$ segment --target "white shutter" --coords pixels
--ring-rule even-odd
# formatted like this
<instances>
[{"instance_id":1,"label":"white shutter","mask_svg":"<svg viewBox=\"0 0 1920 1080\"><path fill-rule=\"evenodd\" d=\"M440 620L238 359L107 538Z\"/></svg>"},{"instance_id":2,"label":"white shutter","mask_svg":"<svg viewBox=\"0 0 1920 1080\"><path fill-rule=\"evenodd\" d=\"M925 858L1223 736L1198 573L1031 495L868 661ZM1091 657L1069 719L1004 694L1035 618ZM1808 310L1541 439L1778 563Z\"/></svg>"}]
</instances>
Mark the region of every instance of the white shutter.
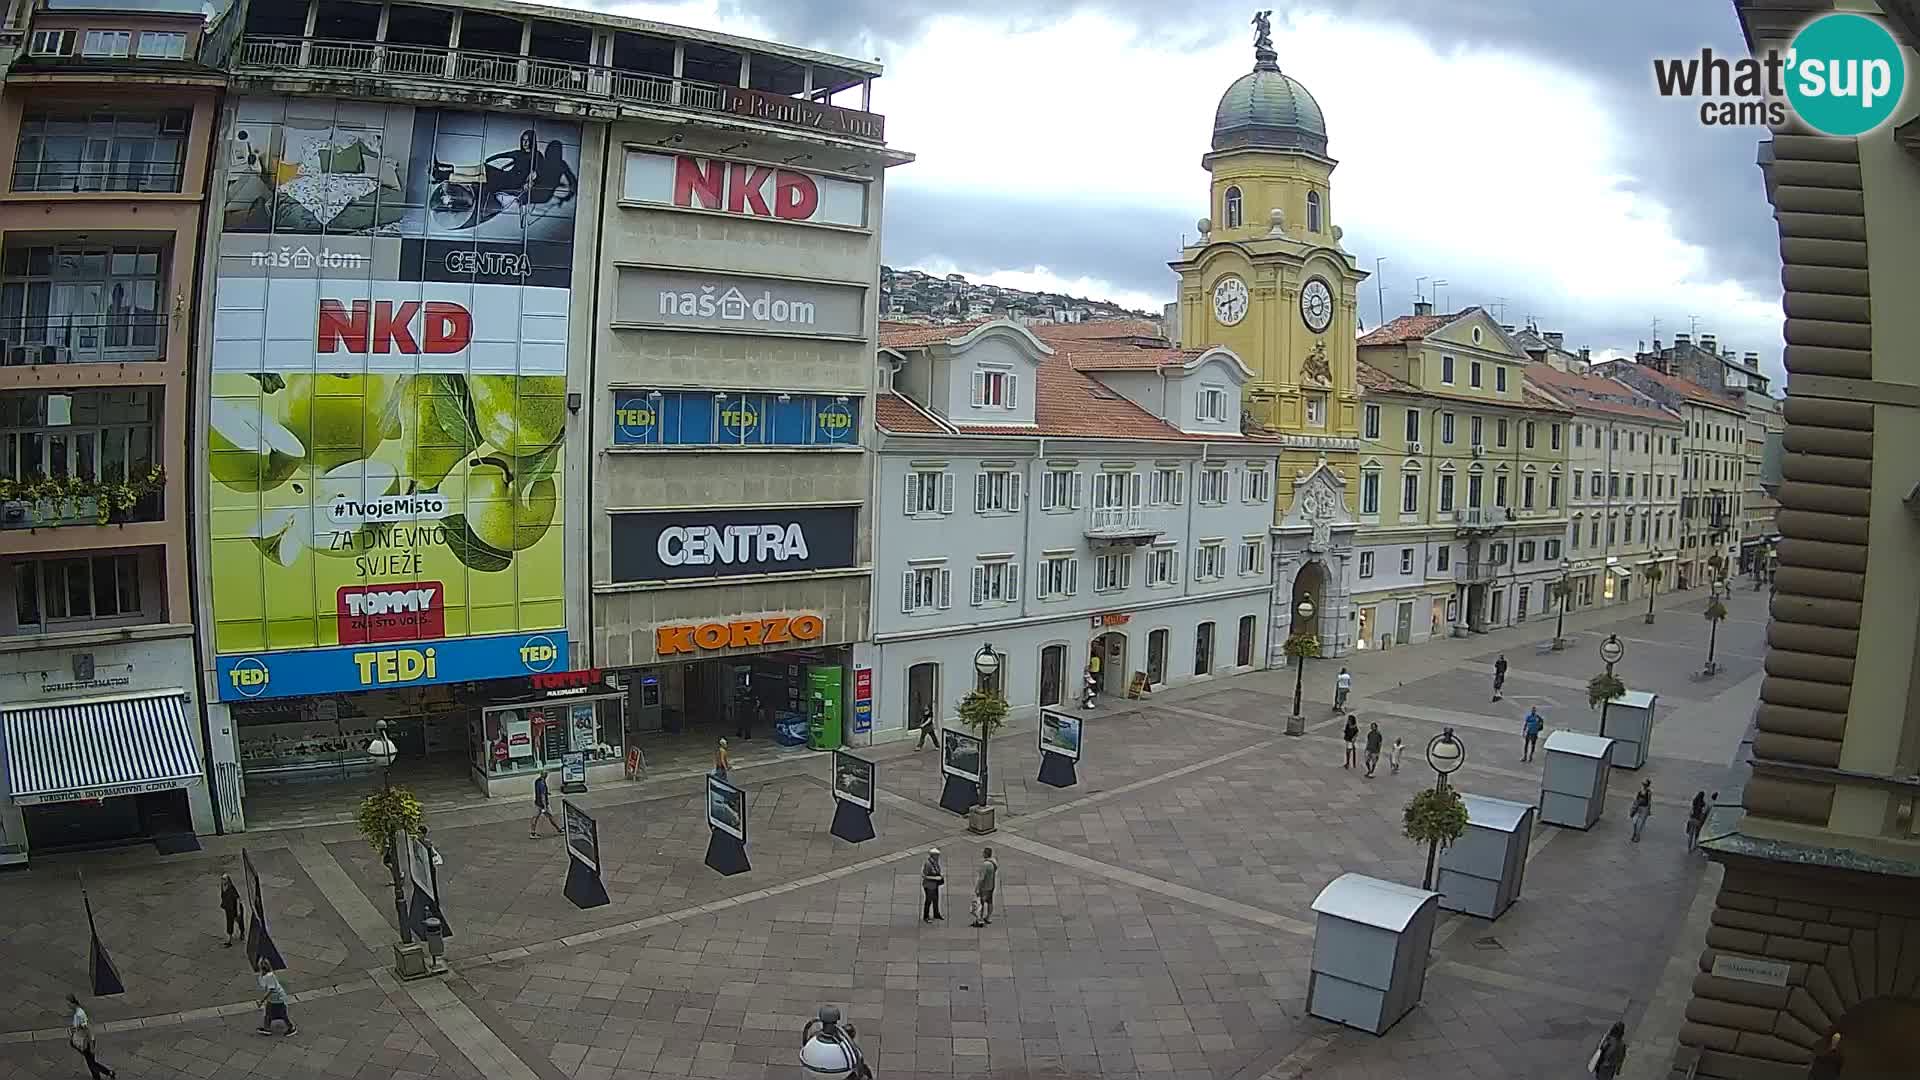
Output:
<instances>
[{"instance_id":1,"label":"white shutter","mask_svg":"<svg viewBox=\"0 0 1920 1080\"><path fill-rule=\"evenodd\" d=\"M1017 511L1021 509L1021 504L1023 473L1019 471L1008 472L1008 486L1007 509L1011 511Z\"/></svg>"},{"instance_id":2,"label":"white shutter","mask_svg":"<svg viewBox=\"0 0 1920 1080\"><path fill-rule=\"evenodd\" d=\"M978 370L974 370L971 377L971 404L976 407L982 406L984 400L985 386L985 372Z\"/></svg>"},{"instance_id":3,"label":"white shutter","mask_svg":"<svg viewBox=\"0 0 1920 1080\"><path fill-rule=\"evenodd\" d=\"M972 569L972 579L971 602L974 607L982 606L984 596L986 571L983 565L975 565Z\"/></svg>"},{"instance_id":4,"label":"white shutter","mask_svg":"<svg viewBox=\"0 0 1920 1080\"><path fill-rule=\"evenodd\" d=\"M953 477L951 472L943 471L939 476L939 498L940 512L944 514L952 514L954 507Z\"/></svg>"},{"instance_id":5,"label":"white shutter","mask_svg":"<svg viewBox=\"0 0 1920 1080\"><path fill-rule=\"evenodd\" d=\"M905 491L903 509L906 516L911 516L916 513L920 505L921 477L917 471L910 470L905 477Z\"/></svg>"},{"instance_id":6,"label":"white shutter","mask_svg":"<svg viewBox=\"0 0 1920 1080\"><path fill-rule=\"evenodd\" d=\"M903 571L902 613L910 613L914 610L916 573L912 570Z\"/></svg>"},{"instance_id":7,"label":"white shutter","mask_svg":"<svg viewBox=\"0 0 1920 1080\"><path fill-rule=\"evenodd\" d=\"M1121 581L1120 583L1122 588L1130 588L1131 578L1131 553L1121 555Z\"/></svg>"},{"instance_id":8,"label":"white shutter","mask_svg":"<svg viewBox=\"0 0 1920 1080\"><path fill-rule=\"evenodd\" d=\"M1006 567L1006 600L1013 601L1018 599L1018 583L1019 567L1017 563L1009 562Z\"/></svg>"},{"instance_id":9,"label":"white shutter","mask_svg":"<svg viewBox=\"0 0 1920 1080\"><path fill-rule=\"evenodd\" d=\"M1074 596L1077 591L1077 558L1070 558L1067 562L1065 581L1065 591L1068 596Z\"/></svg>"},{"instance_id":10,"label":"white shutter","mask_svg":"<svg viewBox=\"0 0 1920 1080\"><path fill-rule=\"evenodd\" d=\"M983 470L975 473L975 513L984 513L987 508L987 475Z\"/></svg>"},{"instance_id":11,"label":"white shutter","mask_svg":"<svg viewBox=\"0 0 1920 1080\"><path fill-rule=\"evenodd\" d=\"M950 608L951 594L951 570L946 568L941 568L939 572L938 593L938 607L943 610Z\"/></svg>"},{"instance_id":12,"label":"white shutter","mask_svg":"<svg viewBox=\"0 0 1920 1080\"><path fill-rule=\"evenodd\" d=\"M1049 592L1049 575L1047 571L1048 559L1043 558L1037 562L1035 580L1040 583L1036 586L1036 598L1043 599L1051 595L1058 595Z\"/></svg>"},{"instance_id":13,"label":"white shutter","mask_svg":"<svg viewBox=\"0 0 1920 1080\"><path fill-rule=\"evenodd\" d=\"M1184 503L1184 469L1177 469L1173 474L1172 492L1172 504L1178 506Z\"/></svg>"},{"instance_id":14,"label":"white shutter","mask_svg":"<svg viewBox=\"0 0 1920 1080\"><path fill-rule=\"evenodd\" d=\"M1004 407L1011 411L1018 407L1017 387L1018 383L1017 374L1009 373L1004 376Z\"/></svg>"},{"instance_id":15,"label":"white shutter","mask_svg":"<svg viewBox=\"0 0 1920 1080\"><path fill-rule=\"evenodd\" d=\"M1082 476L1076 471L1071 474L1070 488L1071 492L1071 508L1077 510L1082 506Z\"/></svg>"},{"instance_id":16,"label":"white shutter","mask_svg":"<svg viewBox=\"0 0 1920 1080\"><path fill-rule=\"evenodd\" d=\"M1126 505L1131 508L1139 508L1142 504L1142 475L1138 472L1127 473L1126 487L1127 501Z\"/></svg>"}]
</instances>

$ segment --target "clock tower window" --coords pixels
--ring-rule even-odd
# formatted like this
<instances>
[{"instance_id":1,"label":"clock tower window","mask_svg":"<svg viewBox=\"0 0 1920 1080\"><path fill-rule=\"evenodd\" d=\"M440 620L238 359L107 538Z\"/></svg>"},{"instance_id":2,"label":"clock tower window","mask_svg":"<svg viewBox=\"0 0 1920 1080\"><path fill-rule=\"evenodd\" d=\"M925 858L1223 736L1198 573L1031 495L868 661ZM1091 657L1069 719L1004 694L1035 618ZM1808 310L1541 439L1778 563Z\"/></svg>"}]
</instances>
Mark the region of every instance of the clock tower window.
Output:
<instances>
[{"instance_id":1,"label":"clock tower window","mask_svg":"<svg viewBox=\"0 0 1920 1080\"><path fill-rule=\"evenodd\" d=\"M1243 221L1243 202L1241 190L1236 186L1229 186L1225 193L1224 217L1227 229L1240 228Z\"/></svg>"},{"instance_id":2,"label":"clock tower window","mask_svg":"<svg viewBox=\"0 0 1920 1080\"><path fill-rule=\"evenodd\" d=\"M1322 206L1319 192L1308 192L1307 197L1307 227L1310 232L1317 233L1322 232Z\"/></svg>"}]
</instances>

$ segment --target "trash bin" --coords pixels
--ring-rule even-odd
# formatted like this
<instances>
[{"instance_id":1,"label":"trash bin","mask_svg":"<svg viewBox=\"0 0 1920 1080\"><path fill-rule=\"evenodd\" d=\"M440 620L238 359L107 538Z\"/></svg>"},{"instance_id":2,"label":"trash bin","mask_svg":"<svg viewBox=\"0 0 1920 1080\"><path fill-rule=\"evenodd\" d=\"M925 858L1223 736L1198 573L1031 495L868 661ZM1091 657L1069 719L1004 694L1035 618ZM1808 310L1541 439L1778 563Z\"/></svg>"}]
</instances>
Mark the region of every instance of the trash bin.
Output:
<instances>
[{"instance_id":1,"label":"trash bin","mask_svg":"<svg viewBox=\"0 0 1920 1080\"><path fill-rule=\"evenodd\" d=\"M1615 744L1611 761L1613 767L1636 770L1644 766L1647 760L1658 695L1642 691L1629 691L1608 702L1606 737L1613 739Z\"/></svg>"},{"instance_id":2,"label":"trash bin","mask_svg":"<svg viewBox=\"0 0 1920 1080\"><path fill-rule=\"evenodd\" d=\"M1378 1035L1383 1034L1421 999L1439 896L1433 892L1348 872L1327 885L1312 904L1317 917L1308 993L1308 1011L1312 1015Z\"/></svg>"},{"instance_id":3,"label":"trash bin","mask_svg":"<svg viewBox=\"0 0 1920 1080\"><path fill-rule=\"evenodd\" d=\"M1544 742L1545 754L1540 805L1540 820L1546 823L1585 830L1598 820L1604 808L1614 743L1613 739L1562 730L1551 733Z\"/></svg>"},{"instance_id":4,"label":"trash bin","mask_svg":"<svg viewBox=\"0 0 1920 1080\"><path fill-rule=\"evenodd\" d=\"M1468 812L1468 826L1462 836L1440 853L1438 883L1441 907L1489 919L1497 918L1520 894L1536 807L1508 800L1465 794L1461 796Z\"/></svg>"},{"instance_id":5,"label":"trash bin","mask_svg":"<svg viewBox=\"0 0 1920 1080\"><path fill-rule=\"evenodd\" d=\"M429 915L421 922L421 936L429 958L428 962L430 970L440 970L445 968L444 953L444 924L436 915Z\"/></svg>"}]
</instances>

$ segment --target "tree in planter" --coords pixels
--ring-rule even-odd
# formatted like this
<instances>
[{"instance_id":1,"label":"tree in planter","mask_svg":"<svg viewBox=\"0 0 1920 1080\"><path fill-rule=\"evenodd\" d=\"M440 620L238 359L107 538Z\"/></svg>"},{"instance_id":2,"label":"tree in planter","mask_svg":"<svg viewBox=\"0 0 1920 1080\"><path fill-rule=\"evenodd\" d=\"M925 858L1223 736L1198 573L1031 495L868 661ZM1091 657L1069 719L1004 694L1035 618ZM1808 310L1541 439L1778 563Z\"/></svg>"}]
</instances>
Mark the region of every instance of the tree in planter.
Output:
<instances>
[{"instance_id":1,"label":"tree in planter","mask_svg":"<svg viewBox=\"0 0 1920 1080\"><path fill-rule=\"evenodd\" d=\"M1590 709L1598 707L1618 697L1626 692L1627 687L1618 677L1609 672L1601 672L1590 679L1587 688L1587 693Z\"/></svg>"},{"instance_id":2,"label":"tree in planter","mask_svg":"<svg viewBox=\"0 0 1920 1080\"><path fill-rule=\"evenodd\" d=\"M1004 727L1009 710L1006 701L992 690L976 689L967 694L960 703L957 710L961 724L977 733L982 742L981 753L979 794L980 806L990 806L988 791L990 739Z\"/></svg>"},{"instance_id":3,"label":"tree in planter","mask_svg":"<svg viewBox=\"0 0 1920 1080\"><path fill-rule=\"evenodd\" d=\"M1709 622L1710 630L1709 652L1704 671L1704 675L1711 676L1716 672L1715 653L1717 642L1717 629L1719 622L1727 618L1728 610L1717 593L1710 600L1704 611L1704 618Z\"/></svg>"},{"instance_id":4,"label":"tree in planter","mask_svg":"<svg viewBox=\"0 0 1920 1080\"><path fill-rule=\"evenodd\" d=\"M1655 614L1654 605L1658 586L1664 578L1664 572L1660 563L1656 561L1647 564L1642 570L1642 576L1647 585L1648 599L1648 608L1645 619L1646 624L1653 624L1655 620Z\"/></svg>"},{"instance_id":5,"label":"tree in planter","mask_svg":"<svg viewBox=\"0 0 1920 1080\"><path fill-rule=\"evenodd\" d=\"M1301 716L1304 667L1304 659L1317 658L1321 655L1320 644L1316 635L1305 632L1292 634L1283 644L1283 653L1294 662L1296 673L1296 685L1291 716L1297 717Z\"/></svg>"},{"instance_id":6,"label":"tree in planter","mask_svg":"<svg viewBox=\"0 0 1920 1080\"><path fill-rule=\"evenodd\" d=\"M1404 833L1409 839L1428 845L1429 849L1423 888L1432 889L1438 850L1453 843L1463 834L1468 822L1468 812L1459 794L1442 779L1434 787L1423 789L1416 793L1406 806L1403 816Z\"/></svg>"},{"instance_id":7,"label":"tree in planter","mask_svg":"<svg viewBox=\"0 0 1920 1080\"><path fill-rule=\"evenodd\" d=\"M422 803L409 789L384 786L382 790L366 796L355 811L357 830L374 850L380 853L389 870L398 925L403 944L411 944L412 936L407 913L396 838L401 835L414 836L419 834L423 825Z\"/></svg>"},{"instance_id":8,"label":"tree in planter","mask_svg":"<svg viewBox=\"0 0 1920 1080\"><path fill-rule=\"evenodd\" d=\"M1557 652L1563 648L1564 634L1564 616L1574 593L1570 578L1564 576L1548 585L1549 596L1557 605L1557 618L1553 649Z\"/></svg>"}]
</instances>

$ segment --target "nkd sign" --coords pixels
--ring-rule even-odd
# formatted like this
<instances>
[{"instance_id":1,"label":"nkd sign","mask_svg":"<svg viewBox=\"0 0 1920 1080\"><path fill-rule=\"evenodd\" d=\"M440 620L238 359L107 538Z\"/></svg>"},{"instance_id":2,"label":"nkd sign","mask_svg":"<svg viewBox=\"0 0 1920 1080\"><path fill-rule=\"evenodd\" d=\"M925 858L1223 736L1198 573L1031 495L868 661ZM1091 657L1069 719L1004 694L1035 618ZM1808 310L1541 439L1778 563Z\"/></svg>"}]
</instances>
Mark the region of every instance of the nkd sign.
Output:
<instances>
[{"instance_id":1,"label":"nkd sign","mask_svg":"<svg viewBox=\"0 0 1920 1080\"><path fill-rule=\"evenodd\" d=\"M766 333L779 335L860 338L864 331L866 290L864 286L758 278L623 266L618 271L615 325Z\"/></svg>"},{"instance_id":2,"label":"nkd sign","mask_svg":"<svg viewBox=\"0 0 1920 1080\"><path fill-rule=\"evenodd\" d=\"M867 226L867 188L865 183L772 166L693 156L627 150L621 198L627 202L720 213L786 222L863 228Z\"/></svg>"}]
</instances>

